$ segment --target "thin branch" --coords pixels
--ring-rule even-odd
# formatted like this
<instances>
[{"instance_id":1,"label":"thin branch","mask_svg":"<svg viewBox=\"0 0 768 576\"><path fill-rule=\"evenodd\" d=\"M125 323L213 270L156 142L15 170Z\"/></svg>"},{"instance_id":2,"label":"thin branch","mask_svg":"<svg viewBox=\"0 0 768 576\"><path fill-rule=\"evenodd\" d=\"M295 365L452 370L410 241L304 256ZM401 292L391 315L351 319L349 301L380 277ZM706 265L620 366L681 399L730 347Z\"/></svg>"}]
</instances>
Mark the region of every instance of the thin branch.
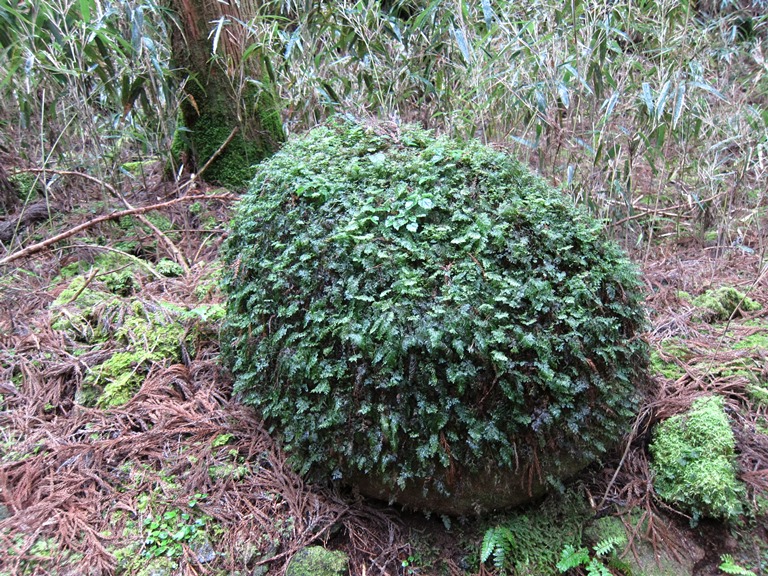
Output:
<instances>
[{"instance_id":1,"label":"thin branch","mask_svg":"<svg viewBox=\"0 0 768 576\"><path fill-rule=\"evenodd\" d=\"M201 176L210 166L215 159L219 156L232 140L238 132L240 128L234 127L226 139L204 164L197 173L193 173L187 181L177 187L177 191L180 192L194 185L199 180Z\"/></svg>"},{"instance_id":2,"label":"thin branch","mask_svg":"<svg viewBox=\"0 0 768 576\"><path fill-rule=\"evenodd\" d=\"M60 175L73 176L79 177L96 183L108 190L112 195L120 200L128 210L135 209L118 190L109 184L93 176L81 172L46 168L35 168L19 170L20 172L41 173L51 173ZM134 214L143 224L150 228L155 235L166 248L173 258L184 270L188 275L190 272L190 268L183 255L170 238L158 228L147 218L143 214L138 212Z\"/></svg>"},{"instance_id":3,"label":"thin branch","mask_svg":"<svg viewBox=\"0 0 768 576\"><path fill-rule=\"evenodd\" d=\"M136 208L129 209L100 216L74 227L55 236L27 247L11 254L0 260L0 266L41 251L52 245L72 236L97 224L131 215L143 214L151 211L163 209L183 201L214 200L232 201L237 199L236 195L228 194L219 195L193 195L180 197L169 201Z\"/></svg>"}]
</instances>

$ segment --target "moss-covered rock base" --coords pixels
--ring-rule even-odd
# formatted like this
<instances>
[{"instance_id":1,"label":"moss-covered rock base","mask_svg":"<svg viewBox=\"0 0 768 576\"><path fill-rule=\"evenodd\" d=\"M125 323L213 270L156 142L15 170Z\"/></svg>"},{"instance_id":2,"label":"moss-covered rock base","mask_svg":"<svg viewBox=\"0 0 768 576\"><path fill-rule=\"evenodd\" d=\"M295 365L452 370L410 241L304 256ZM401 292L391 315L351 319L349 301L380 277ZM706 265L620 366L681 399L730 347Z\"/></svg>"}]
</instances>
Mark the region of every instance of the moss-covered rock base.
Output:
<instances>
[{"instance_id":1,"label":"moss-covered rock base","mask_svg":"<svg viewBox=\"0 0 768 576\"><path fill-rule=\"evenodd\" d=\"M285 572L286 576L345 576L348 572L348 557L343 552L337 551L331 551L319 546L312 546L300 550L293 558L289 564Z\"/></svg>"}]
</instances>

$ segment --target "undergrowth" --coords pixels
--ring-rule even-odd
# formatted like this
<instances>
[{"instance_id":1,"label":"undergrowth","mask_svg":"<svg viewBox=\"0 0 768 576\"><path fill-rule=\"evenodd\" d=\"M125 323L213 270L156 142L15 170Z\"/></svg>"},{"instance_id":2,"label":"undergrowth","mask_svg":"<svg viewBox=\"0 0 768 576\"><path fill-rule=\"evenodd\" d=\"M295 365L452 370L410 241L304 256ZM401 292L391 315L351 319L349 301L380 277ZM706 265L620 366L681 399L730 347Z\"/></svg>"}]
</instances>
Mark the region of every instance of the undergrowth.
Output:
<instances>
[{"instance_id":1,"label":"undergrowth","mask_svg":"<svg viewBox=\"0 0 768 576\"><path fill-rule=\"evenodd\" d=\"M511 513L500 523L486 529L480 549L480 562L490 564L503 573L547 575L559 574L557 564L562 560L561 554L568 550L582 549L582 530L590 515L580 494L575 491L569 491L561 495L552 495L543 502L525 510Z\"/></svg>"},{"instance_id":2,"label":"undergrowth","mask_svg":"<svg viewBox=\"0 0 768 576\"><path fill-rule=\"evenodd\" d=\"M223 305L202 303L192 308L182 307L167 301L142 299L134 293L139 287L138 283L146 280L143 270L128 259L128 264L121 265L114 271L97 274L98 268L92 268L88 273L74 275L51 306L52 327L67 335L71 353L77 356L103 350L104 359L90 366L79 386L76 398L80 404L108 408L122 405L128 402L138 390L153 365L175 363L194 357L196 342L202 338L216 337L217 324L223 317ZM175 266L157 266L172 276L177 272ZM63 270L62 276L69 276L71 271Z\"/></svg>"}]
</instances>

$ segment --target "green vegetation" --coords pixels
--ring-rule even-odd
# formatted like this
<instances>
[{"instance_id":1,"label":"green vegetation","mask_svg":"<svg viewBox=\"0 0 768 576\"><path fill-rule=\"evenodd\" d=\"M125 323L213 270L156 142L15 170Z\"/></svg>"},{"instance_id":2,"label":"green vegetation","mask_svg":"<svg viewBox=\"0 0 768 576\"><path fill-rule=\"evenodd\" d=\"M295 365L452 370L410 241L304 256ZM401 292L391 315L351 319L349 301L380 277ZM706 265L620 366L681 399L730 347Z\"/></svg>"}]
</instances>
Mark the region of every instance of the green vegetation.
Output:
<instances>
[{"instance_id":1,"label":"green vegetation","mask_svg":"<svg viewBox=\"0 0 768 576\"><path fill-rule=\"evenodd\" d=\"M723 572L729 574L743 576L757 576L753 571L744 568L735 562L734 558L729 554L725 554L721 556L721 563L718 568Z\"/></svg>"},{"instance_id":2,"label":"green vegetation","mask_svg":"<svg viewBox=\"0 0 768 576\"><path fill-rule=\"evenodd\" d=\"M658 495L670 504L690 513L695 524L701 517L711 517L734 521L743 511L744 488L736 477L735 459L735 442L722 397L710 396L697 399L687 413L672 417L657 425L650 448L654 477L654 487Z\"/></svg>"},{"instance_id":3,"label":"green vegetation","mask_svg":"<svg viewBox=\"0 0 768 576\"><path fill-rule=\"evenodd\" d=\"M14 544L1 554L7 555L0 567L0 576L35 576L41 573L40 566L47 562L55 562L55 569L45 572L51 576L64 576L71 573L71 568L82 558L82 554L77 553L67 550L62 550L54 538L39 537L33 541L27 552L33 559L22 559L13 572L6 571L4 564L13 560L17 557L16 548L23 544L23 537L5 532L1 535Z\"/></svg>"},{"instance_id":4,"label":"green vegetation","mask_svg":"<svg viewBox=\"0 0 768 576\"><path fill-rule=\"evenodd\" d=\"M707 420L729 456L693 467L710 443L689 438L690 413L658 426L654 448L672 455L654 460L658 494L687 514L727 519L706 528L732 531L739 544L721 557L720 571L736 574L765 573L767 496L760 485L768 438L765 321L760 281L767 245L768 74L766 1L452 0L206 2L213 12L192 34L190 15L153 0L40 0L0 5L0 177L0 205L7 201L0 227L13 226L25 203L45 203L52 219L26 222L0 248L0 258L124 206L112 189L136 207L194 194L219 196L147 214L185 256L193 273L164 257L172 252L139 218L102 222L0 269L0 475L9 506L0 505L8 550L0 553L0 575L101 571L81 534L97 535L124 576L161 576L201 570L195 547L220 526L187 504L195 490L237 490L266 469L282 475L282 451L272 467L266 455L244 452L241 422L220 413L242 398L274 412L270 422L301 467L322 480L371 469L397 491L403 483L421 498L417 474L429 474L438 492L464 483L474 465L484 482L468 492L489 495L500 482L526 497L530 487L506 474L512 458L524 476L537 455L544 471L534 481L557 487L559 471L578 469L563 453L601 454L605 470L617 464L598 436L576 445L587 428L615 440L630 428L632 375L617 383L607 366L633 365L630 352L615 362L611 343L637 332L636 317L621 325L596 280L569 301L579 270L592 269L607 245L592 245L592 224L569 205L562 212L572 231L551 224L562 200L533 181L537 220L506 222L486 176L508 165L475 144L435 142L403 127L411 122L458 140L476 139L508 152L607 226L607 232L648 262L654 323L650 368L665 400L676 403L692 394L728 393L727 417L740 424L734 449L721 413ZM263 291L242 298L243 323L234 344L257 354L241 362L240 381L263 379L258 396L244 385L231 397L227 371L217 364L219 328L225 316L217 255L229 216L229 200L210 181L241 188L267 149L244 141L254 135L302 134L337 113L366 119L375 129L335 160L307 145L307 155L281 180L279 197L301 235L280 234L228 256L229 281L263 257ZM540 520L534 507L503 520L486 534L487 565L499 557L498 573L555 574L558 561L571 562L574 572L625 572L611 555L599 556L613 534L591 535L560 515ZM272 485L253 493L252 505L269 520L203 567L201 572L256 575L286 570L286 551L311 523L294 511ZM457 531L476 524L445 520L445 533L387 533L398 553L376 559L387 573L456 573L456 548L474 550L458 568L475 574L480 550L476 531L457 544ZM171 54L198 37L203 69L227 70L221 93L233 97L235 118L184 127L180 107L203 113L204 70L180 83ZM656 517L631 535L645 561L632 565L634 576L691 574L698 558L677 565L671 540L643 542ZM185 411L188 395L232 429L200 442L174 432L161 439L157 425ZM62 501L80 473L84 492L138 513L115 524L109 514L85 516ZM222 153L203 175L169 169L178 182L158 182L158 171L196 137L201 158ZM349 548L356 562L372 548L350 536L349 517L317 514L319 537ZM125 406L149 375L161 383L178 371L193 380L172 380L153 420L138 414L142 401ZM116 471L103 450L128 431L140 451ZM638 497L662 512L644 476L611 505ZM127 414L135 421L120 435L94 422ZM680 256L678 271L659 279L656 257ZM561 296L568 311L596 306L604 327L556 306ZM513 270L529 254L513 283L491 262L505 257ZM694 311L657 306L676 290ZM296 496L322 503L314 486L295 481ZM716 571L718 553L708 552L703 570ZM471 513L496 505L494 496L473 504ZM744 465L743 486L734 478L736 454ZM626 473L635 469L625 463L613 489L620 491ZM320 436L339 453L312 448ZM483 282L489 289L475 301L468 295ZM344 184L357 188L355 199L340 189ZM170 457L147 464L153 451ZM185 493L189 477L203 482ZM631 291L622 305L640 304Z\"/></svg>"},{"instance_id":5,"label":"green vegetation","mask_svg":"<svg viewBox=\"0 0 768 576\"><path fill-rule=\"evenodd\" d=\"M149 515L144 518L143 529L145 537L143 555L151 557L179 558L183 552L183 545L198 540L206 534L206 517L193 518L189 513L174 508L166 511L162 515L155 517Z\"/></svg>"},{"instance_id":6,"label":"green vegetation","mask_svg":"<svg viewBox=\"0 0 768 576\"><path fill-rule=\"evenodd\" d=\"M320 546L312 546L300 550L292 559L286 570L286 576L345 576L348 572L348 557L343 552L328 550Z\"/></svg>"},{"instance_id":7,"label":"green vegetation","mask_svg":"<svg viewBox=\"0 0 768 576\"><path fill-rule=\"evenodd\" d=\"M619 548L627 543L626 536L604 539L595 545L591 554L589 549L585 547L575 547L569 544L562 550L561 557L557 564L557 568L562 574L576 568L582 568L588 576L613 576L613 572L609 569L610 565L616 561L616 554Z\"/></svg>"},{"instance_id":8,"label":"green vegetation","mask_svg":"<svg viewBox=\"0 0 768 576\"><path fill-rule=\"evenodd\" d=\"M74 276L51 305L53 328L67 333L72 339L71 353L79 355L84 347L95 347L109 351L106 359L92 366L81 383L77 393L77 401L83 405L107 408L125 404L135 395L153 364L180 362L184 350L193 356L196 339L215 335L224 314L224 307L220 304L201 304L194 308L186 309L166 302L143 300L132 295L132 288L141 276L142 268L136 266L131 264L120 266L114 271L97 274L91 272ZM172 272L175 268L164 263L158 263L158 271ZM62 276L68 276L73 270L62 270ZM101 264L113 260L111 256Z\"/></svg>"},{"instance_id":9,"label":"green vegetation","mask_svg":"<svg viewBox=\"0 0 768 576\"><path fill-rule=\"evenodd\" d=\"M481 546L479 559L481 563L492 563L497 570L510 570L515 574L535 574L541 576L558 574L556 565L561 558L560 553L564 550L580 547L582 542L582 528L589 518L590 514L582 497L577 493L570 491L562 495L552 495L543 502L523 511L511 512L502 524L498 524L486 530Z\"/></svg>"},{"instance_id":10,"label":"green vegetation","mask_svg":"<svg viewBox=\"0 0 768 576\"><path fill-rule=\"evenodd\" d=\"M34 174L25 172L19 172L14 174L9 175L8 180L15 188L19 199L23 202L30 202L34 200L40 190L41 184L38 176Z\"/></svg>"},{"instance_id":11,"label":"green vegetation","mask_svg":"<svg viewBox=\"0 0 768 576\"><path fill-rule=\"evenodd\" d=\"M732 287L721 287L715 290L709 290L693 300L693 304L701 310L700 316L703 320L710 321L728 321L736 312L749 312L759 310L761 305Z\"/></svg>"},{"instance_id":12,"label":"green vegetation","mask_svg":"<svg viewBox=\"0 0 768 576\"><path fill-rule=\"evenodd\" d=\"M761 329L750 335L745 337L738 342L734 344L734 349L743 350L755 349L762 350L768 349L768 323L762 320L755 323L754 326Z\"/></svg>"},{"instance_id":13,"label":"green vegetation","mask_svg":"<svg viewBox=\"0 0 768 576\"><path fill-rule=\"evenodd\" d=\"M635 335L645 325L635 270L615 246L604 240L600 226L510 157L476 143L461 144L414 128L403 129L397 140L355 123L342 121L289 143L280 153L260 166L250 192L239 205L224 256L232 271L226 273L229 355L244 402L256 406L285 443L299 469L321 479L376 475L392 490L432 479L429 491L450 494L452 473L510 473L519 462L528 467L538 456L555 478L575 471L569 452L593 459L621 437L637 403L644 374L646 347Z\"/></svg>"}]
</instances>

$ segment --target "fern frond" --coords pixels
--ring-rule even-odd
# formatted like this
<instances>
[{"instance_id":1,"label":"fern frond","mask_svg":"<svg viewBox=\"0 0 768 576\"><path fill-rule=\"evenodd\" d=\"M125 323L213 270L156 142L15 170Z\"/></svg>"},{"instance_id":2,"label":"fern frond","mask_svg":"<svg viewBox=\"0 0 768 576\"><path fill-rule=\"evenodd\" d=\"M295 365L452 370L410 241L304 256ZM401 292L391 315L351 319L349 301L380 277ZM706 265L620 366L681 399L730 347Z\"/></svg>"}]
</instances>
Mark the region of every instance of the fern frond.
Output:
<instances>
[{"instance_id":1,"label":"fern frond","mask_svg":"<svg viewBox=\"0 0 768 576\"><path fill-rule=\"evenodd\" d=\"M595 554L600 557L607 555L616 551L616 549L626 543L626 537L622 535L608 537L598 542L594 547Z\"/></svg>"},{"instance_id":2,"label":"fern frond","mask_svg":"<svg viewBox=\"0 0 768 576\"><path fill-rule=\"evenodd\" d=\"M556 568L562 573L566 572L571 569L589 564L590 560L589 552L584 546L577 549L572 545L569 544L564 547L561 553L561 560L556 564Z\"/></svg>"},{"instance_id":3,"label":"fern frond","mask_svg":"<svg viewBox=\"0 0 768 576\"><path fill-rule=\"evenodd\" d=\"M514 535L511 530L503 526L497 526L486 530L481 548L480 560L483 564L493 555L493 565L499 569L503 569L508 557L509 553L515 542Z\"/></svg>"},{"instance_id":4,"label":"fern frond","mask_svg":"<svg viewBox=\"0 0 768 576\"><path fill-rule=\"evenodd\" d=\"M589 563L586 568L587 576L613 576L613 574L606 565L604 565L598 558L593 558Z\"/></svg>"},{"instance_id":5,"label":"fern frond","mask_svg":"<svg viewBox=\"0 0 768 576\"><path fill-rule=\"evenodd\" d=\"M496 546L496 528L490 528L485 533L481 547L480 558L480 563L485 563L490 557L494 550Z\"/></svg>"},{"instance_id":6,"label":"fern frond","mask_svg":"<svg viewBox=\"0 0 768 576\"><path fill-rule=\"evenodd\" d=\"M720 556L721 562L719 568L723 573L741 576L756 576L754 572L738 565L730 554L725 554Z\"/></svg>"}]
</instances>

